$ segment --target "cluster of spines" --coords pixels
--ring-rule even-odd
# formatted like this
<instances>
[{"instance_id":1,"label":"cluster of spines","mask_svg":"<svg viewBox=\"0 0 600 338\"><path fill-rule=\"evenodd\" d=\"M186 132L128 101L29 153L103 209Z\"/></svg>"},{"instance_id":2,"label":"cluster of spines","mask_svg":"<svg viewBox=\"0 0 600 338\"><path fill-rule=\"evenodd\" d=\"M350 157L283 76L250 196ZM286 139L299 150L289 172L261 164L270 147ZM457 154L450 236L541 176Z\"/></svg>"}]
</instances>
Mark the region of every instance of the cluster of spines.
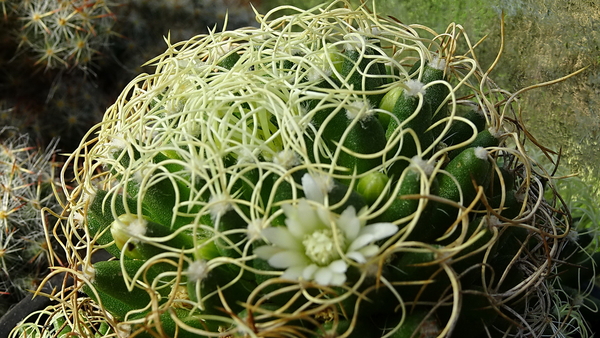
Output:
<instances>
[{"instance_id":1,"label":"cluster of spines","mask_svg":"<svg viewBox=\"0 0 600 338\"><path fill-rule=\"evenodd\" d=\"M16 19L18 28L14 33L18 46L22 53L29 53L33 55L36 64L43 65L46 69L57 68L70 68L77 67L85 69L92 60L93 56L108 46L108 38L115 33L110 29L116 20L105 1L99 0L56 0L52 1L10 1L6 4L7 16L12 14ZM23 57L18 54L14 57Z\"/></svg>"},{"instance_id":2,"label":"cluster of spines","mask_svg":"<svg viewBox=\"0 0 600 338\"><path fill-rule=\"evenodd\" d=\"M7 302L1 302L9 305L8 299L18 299L24 296L27 291L35 288L48 269L48 244L45 234L44 225L46 216L41 210L45 208L56 211L58 205L54 197L52 186L55 168L53 160L55 141L45 150L38 149L30 143L30 138L13 130L3 129L0 132L2 137L0 151L0 291Z\"/></svg>"},{"instance_id":3,"label":"cluster of spines","mask_svg":"<svg viewBox=\"0 0 600 338\"><path fill-rule=\"evenodd\" d=\"M72 148L71 144L76 142L88 127L99 120L99 110L106 106L109 96L99 87L94 74L100 54L107 52L110 36L115 35L111 28L115 21L108 2L101 0L77 0L27 1L5 0L2 4L0 60L0 88L2 104L8 107L0 117L0 124L14 127L42 144L48 144L58 135L64 136L60 141L63 148Z\"/></svg>"}]
</instances>

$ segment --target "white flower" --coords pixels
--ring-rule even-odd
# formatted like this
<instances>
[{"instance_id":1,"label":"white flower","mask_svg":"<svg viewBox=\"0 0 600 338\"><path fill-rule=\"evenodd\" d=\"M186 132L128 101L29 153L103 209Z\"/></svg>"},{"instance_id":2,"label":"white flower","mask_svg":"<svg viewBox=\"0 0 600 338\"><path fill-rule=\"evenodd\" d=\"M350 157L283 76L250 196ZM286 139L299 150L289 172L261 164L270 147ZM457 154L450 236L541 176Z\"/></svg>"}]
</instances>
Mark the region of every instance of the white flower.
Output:
<instances>
[{"instance_id":1,"label":"white flower","mask_svg":"<svg viewBox=\"0 0 600 338\"><path fill-rule=\"evenodd\" d=\"M398 231L398 227L391 223L378 223L366 225L364 221L358 218L354 207L350 206L339 215L330 212L317 197L317 203L309 203L307 199L300 199L296 205L289 204L281 206L286 217L285 227L270 227L263 230L262 235L272 245L266 245L255 249L255 253L259 258L267 260L272 267L279 269L285 269L282 278L294 280L312 280L321 285L342 285L346 280L346 273L348 266L347 260L351 259L359 263L366 263L368 258L376 255L380 249L374 242L392 235ZM314 178L307 174L302 180L306 196L321 197L322 193L318 184L310 184L315 182Z\"/></svg>"}]
</instances>

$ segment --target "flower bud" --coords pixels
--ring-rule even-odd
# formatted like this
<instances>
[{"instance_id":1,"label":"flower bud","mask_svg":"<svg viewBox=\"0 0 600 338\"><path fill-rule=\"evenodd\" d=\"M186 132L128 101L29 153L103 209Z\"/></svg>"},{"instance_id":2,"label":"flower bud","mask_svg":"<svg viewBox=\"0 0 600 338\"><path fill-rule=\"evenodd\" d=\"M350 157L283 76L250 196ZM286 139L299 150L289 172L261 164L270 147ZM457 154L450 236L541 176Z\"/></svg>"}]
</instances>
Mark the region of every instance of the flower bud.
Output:
<instances>
[{"instance_id":1,"label":"flower bud","mask_svg":"<svg viewBox=\"0 0 600 338\"><path fill-rule=\"evenodd\" d=\"M385 174L378 172L372 172L358 180L358 183L356 188L357 192L363 196L368 204L373 204L377 199L384 191L386 186L389 179Z\"/></svg>"}]
</instances>

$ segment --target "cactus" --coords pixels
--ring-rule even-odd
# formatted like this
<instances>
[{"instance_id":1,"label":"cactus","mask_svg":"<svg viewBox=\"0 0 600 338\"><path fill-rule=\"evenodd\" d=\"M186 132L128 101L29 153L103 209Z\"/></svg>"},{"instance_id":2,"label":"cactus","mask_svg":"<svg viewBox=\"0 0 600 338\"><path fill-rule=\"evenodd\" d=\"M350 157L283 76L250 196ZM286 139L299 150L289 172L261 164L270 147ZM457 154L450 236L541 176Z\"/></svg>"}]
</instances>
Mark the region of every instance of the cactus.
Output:
<instances>
[{"instance_id":1,"label":"cactus","mask_svg":"<svg viewBox=\"0 0 600 338\"><path fill-rule=\"evenodd\" d=\"M67 331L80 332L102 326L107 334L145 337L276 336L312 337L433 335L443 337L536 336L566 332L562 324L579 315L579 307L568 307L569 297L548 299L548 290L568 282L577 289L578 281L555 276L556 272L572 274L581 263L593 274L593 261L576 245L567 246L572 236L570 214L558 198L544 197L548 174L534 165L523 144L535 143L518 122L518 103L510 92L497 88L474 58L464 31L453 23L443 35L418 25L409 26L374 15L362 7L353 11L345 1L335 1L329 6L277 17L279 8L259 18L260 27L210 33L171 45L164 54L154 59L156 73L140 75L129 84L98 125L70 158L78 184L69 194L67 208L55 231L65 231L65 237L80 236L83 245L63 245L77 284L60 292L57 298L78 304L59 315L70 318ZM107 250L115 259L93 263L90 257L99 250ZM33 335L40 325L27 325L14 334ZM49 325L44 335L60 334L57 325ZM81 247L88 255L74 254ZM578 260L560 265L572 257Z\"/></svg>"},{"instance_id":2,"label":"cactus","mask_svg":"<svg viewBox=\"0 0 600 338\"><path fill-rule=\"evenodd\" d=\"M103 53L108 54L109 38L116 34L110 30L115 21L106 1L84 0L19 1L13 0L2 1L1 9L3 17L0 21L0 66L0 101L11 105L11 111L2 112L0 125L17 127L21 133L28 133L33 139L47 145L59 135L62 149L74 149L86 130L99 121L99 114L93 114L106 106L107 95L97 79L95 72L99 70L98 55ZM63 102L63 107L55 106L53 101Z\"/></svg>"},{"instance_id":3,"label":"cactus","mask_svg":"<svg viewBox=\"0 0 600 338\"><path fill-rule=\"evenodd\" d=\"M37 288L38 284L48 271L49 261L49 252L45 232L43 218L49 215L42 215L42 209L46 208L50 210L56 211L58 204L54 198L52 186L53 182L55 165L53 159L55 142L45 150L39 150L32 146L27 135L23 135L10 128L2 128L0 132L1 143L0 154L0 295L2 306L0 310L2 316L10 305L23 298L27 291Z\"/></svg>"},{"instance_id":4,"label":"cactus","mask_svg":"<svg viewBox=\"0 0 600 338\"><path fill-rule=\"evenodd\" d=\"M8 7L11 14L17 18L21 25L15 33L20 50L34 55L35 64L43 65L46 69L59 68L70 68L77 67L85 70L95 55L108 45L108 39L113 34L111 28L115 21L110 10L105 1L87 0L75 0L71 1L57 0L50 1L8 1L4 8Z\"/></svg>"}]
</instances>

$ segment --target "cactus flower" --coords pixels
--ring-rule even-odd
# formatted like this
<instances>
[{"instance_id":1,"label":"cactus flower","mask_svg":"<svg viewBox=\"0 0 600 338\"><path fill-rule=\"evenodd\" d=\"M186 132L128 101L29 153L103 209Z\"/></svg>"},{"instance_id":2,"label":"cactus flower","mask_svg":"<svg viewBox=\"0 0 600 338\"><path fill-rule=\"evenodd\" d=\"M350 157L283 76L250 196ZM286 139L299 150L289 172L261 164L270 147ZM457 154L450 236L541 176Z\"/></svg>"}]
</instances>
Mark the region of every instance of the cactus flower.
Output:
<instances>
[{"instance_id":1,"label":"cactus flower","mask_svg":"<svg viewBox=\"0 0 600 338\"><path fill-rule=\"evenodd\" d=\"M272 244L260 247L255 250L258 257L267 260L270 265L276 268L286 269L281 278L296 280L312 280L321 285L342 285L346 280L346 273L348 266L347 258L360 264L366 263L369 258L377 254L380 248L374 242L389 237L398 231L398 227L391 223L384 222L365 225L365 221L358 217L357 212L353 206L348 206L340 215L336 215L329 211L322 201L307 199L300 199L296 205L288 204L282 206L286 216L285 227L269 227L262 231L264 238ZM303 187L307 196L321 196L319 184L308 173L303 178Z\"/></svg>"}]
</instances>

